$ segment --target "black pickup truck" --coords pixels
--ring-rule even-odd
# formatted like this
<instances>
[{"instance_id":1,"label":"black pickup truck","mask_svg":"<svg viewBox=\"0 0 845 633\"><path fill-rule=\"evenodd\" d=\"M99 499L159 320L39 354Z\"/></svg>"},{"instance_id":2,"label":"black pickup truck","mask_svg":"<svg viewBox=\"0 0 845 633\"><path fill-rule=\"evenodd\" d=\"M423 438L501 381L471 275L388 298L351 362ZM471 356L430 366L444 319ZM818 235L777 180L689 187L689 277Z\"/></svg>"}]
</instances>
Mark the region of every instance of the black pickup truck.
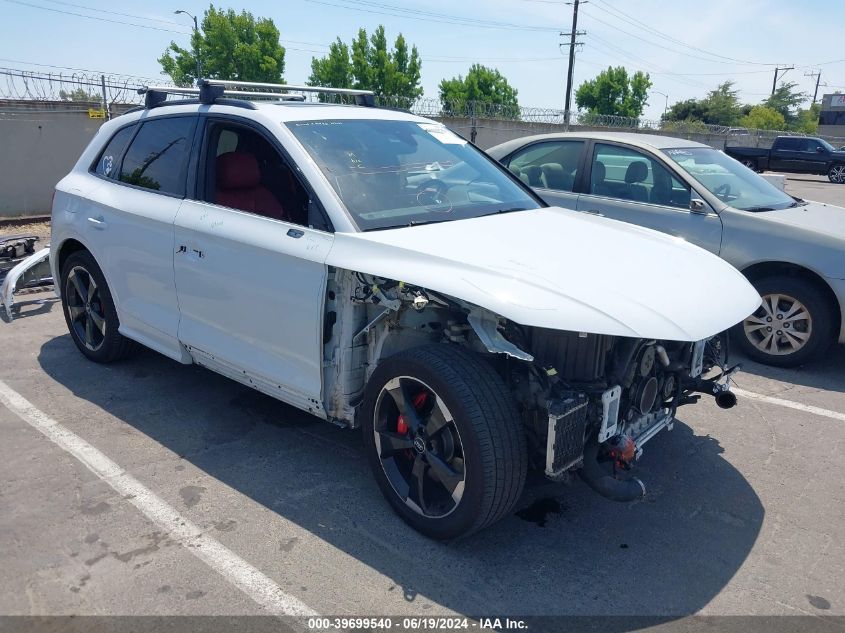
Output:
<instances>
[{"instance_id":1,"label":"black pickup truck","mask_svg":"<svg viewBox=\"0 0 845 633\"><path fill-rule=\"evenodd\" d=\"M768 170L792 173L806 173L827 175L830 181L836 183L845 183L845 151L836 149L826 141L818 138L791 136L778 136L770 149L743 147L725 147L725 153L758 172Z\"/></svg>"}]
</instances>

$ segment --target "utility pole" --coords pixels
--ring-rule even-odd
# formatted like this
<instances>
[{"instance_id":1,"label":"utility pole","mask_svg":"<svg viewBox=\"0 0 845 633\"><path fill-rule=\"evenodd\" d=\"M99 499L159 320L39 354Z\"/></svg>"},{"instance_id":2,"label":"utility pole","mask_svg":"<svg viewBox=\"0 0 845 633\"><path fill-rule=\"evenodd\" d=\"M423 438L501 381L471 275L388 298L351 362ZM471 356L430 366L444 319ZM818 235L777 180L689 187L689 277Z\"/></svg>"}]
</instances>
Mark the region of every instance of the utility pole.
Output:
<instances>
[{"instance_id":1,"label":"utility pole","mask_svg":"<svg viewBox=\"0 0 845 633\"><path fill-rule=\"evenodd\" d=\"M107 120L111 120L110 109L108 101L108 97L106 87L105 79L105 75L101 74L101 84L103 104L103 109L106 114Z\"/></svg>"},{"instance_id":2,"label":"utility pole","mask_svg":"<svg viewBox=\"0 0 845 633\"><path fill-rule=\"evenodd\" d=\"M817 70L816 72L806 72L804 76L808 76L813 77L813 75L816 79L814 94L812 104L815 105L817 98L818 89L819 89L821 71Z\"/></svg>"},{"instance_id":3,"label":"utility pole","mask_svg":"<svg viewBox=\"0 0 845 633\"><path fill-rule=\"evenodd\" d=\"M666 93L661 92L656 90L651 91L665 97L665 102L664 113L663 112L664 118L668 110L668 101L669 95Z\"/></svg>"},{"instance_id":4,"label":"utility pole","mask_svg":"<svg viewBox=\"0 0 845 633\"><path fill-rule=\"evenodd\" d=\"M775 70L773 83L772 90L772 95L774 95L776 88L778 77L780 71L784 71L784 75L786 71L794 69L794 66L790 67L776 67Z\"/></svg>"},{"instance_id":5,"label":"utility pole","mask_svg":"<svg viewBox=\"0 0 845 633\"><path fill-rule=\"evenodd\" d=\"M570 120L571 96L574 66L575 46L581 43L576 43L576 36L582 34L577 31L577 25L578 11L580 0L575 0L571 3L573 6L573 15L569 46L569 55L565 101L564 118L566 127L568 128ZM585 3L589 0L582 0Z\"/></svg>"}]
</instances>

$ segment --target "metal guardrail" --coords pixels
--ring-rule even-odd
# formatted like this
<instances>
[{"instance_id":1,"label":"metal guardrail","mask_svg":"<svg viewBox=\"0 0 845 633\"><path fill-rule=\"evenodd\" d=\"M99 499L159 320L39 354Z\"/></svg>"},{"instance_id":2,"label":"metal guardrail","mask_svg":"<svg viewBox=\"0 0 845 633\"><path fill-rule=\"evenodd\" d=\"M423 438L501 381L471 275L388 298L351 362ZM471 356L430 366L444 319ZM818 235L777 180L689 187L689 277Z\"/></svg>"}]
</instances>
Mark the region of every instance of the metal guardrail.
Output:
<instances>
[{"instance_id":1,"label":"metal guardrail","mask_svg":"<svg viewBox=\"0 0 845 633\"><path fill-rule=\"evenodd\" d=\"M85 111L95 103L127 107L143 103L143 97L136 92L139 87L152 84L167 84L159 79L113 74L96 74L88 72L51 73L0 67L0 101L0 109L7 111L25 107L27 102L50 102L69 111ZM439 98L423 97L412 99L403 97L378 95L375 100L379 106L407 110L424 117L482 119L565 126L565 112L561 109L531 107L478 101L443 101ZM664 133L671 135L700 134L718 136L741 143L745 139L766 140L781 135L809 136L792 131L750 129L706 124L701 122L671 121L571 112L570 126ZM318 95L307 93L306 100L319 100L331 103L350 103L354 100L347 95L322 93ZM821 136L837 146L843 144L845 137Z\"/></svg>"}]
</instances>

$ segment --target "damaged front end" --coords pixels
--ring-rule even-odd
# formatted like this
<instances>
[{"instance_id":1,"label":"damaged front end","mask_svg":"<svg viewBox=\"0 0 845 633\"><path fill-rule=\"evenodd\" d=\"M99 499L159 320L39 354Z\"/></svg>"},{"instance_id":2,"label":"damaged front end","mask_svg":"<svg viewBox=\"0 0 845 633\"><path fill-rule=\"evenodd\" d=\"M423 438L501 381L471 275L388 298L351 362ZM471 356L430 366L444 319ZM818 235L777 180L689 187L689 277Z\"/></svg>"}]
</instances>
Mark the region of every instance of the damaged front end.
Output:
<instances>
[{"instance_id":1,"label":"damaged front end","mask_svg":"<svg viewBox=\"0 0 845 633\"><path fill-rule=\"evenodd\" d=\"M451 296L403 282L333 268L327 289L324 337L324 404L328 419L345 426L357 426L356 413L369 377L381 360L406 349L429 344L458 345L485 356L504 380L519 408L533 468L558 481L577 471L596 492L621 502L643 496L646 486L630 476L630 470L643 451L643 446L663 429L672 429L678 407L698 401L702 394L713 396L720 407L729 408L737 402L730 388L730 377L737 368L727 368L727 338L719 335L695 342L626 337L520 325L489 310Z\"/></svg>"},{"instance_id":2,"label":"damaged front end","mask_svg":"<svg viewBox=\"0 0 845 633\"><path fill-rule=\"evenodd\" d=\"M714 396L719 407L730 408L737 402L730 388L730 377L739 367L727 368L727 339L721 335L695 342L659 341L511 326L510 336L535 355L534 367L512 369L511 379L516 385L516 394L524 408L530 443L547 477L558 480L576 469L591 488L608 498L619 501L628 501L645 495L645 486L628 472L642 453L644 445L662 430L672 428L678 407L697 401L702 393Z\"/></svg>"},{"instance_id":3,"label":"damaged front end","mask_svg":"<svg viewBox=\"0 0 845 633\"><path fill-rule=\"evenodd\" d=\"M14 318L13 308L14 304L14 295L22 290L54 284L50 267L50 251L49 247L33 253L19 262L7 272L0 287L0 304L4 308L9 322Z\"/></svg>"}]
</instances>

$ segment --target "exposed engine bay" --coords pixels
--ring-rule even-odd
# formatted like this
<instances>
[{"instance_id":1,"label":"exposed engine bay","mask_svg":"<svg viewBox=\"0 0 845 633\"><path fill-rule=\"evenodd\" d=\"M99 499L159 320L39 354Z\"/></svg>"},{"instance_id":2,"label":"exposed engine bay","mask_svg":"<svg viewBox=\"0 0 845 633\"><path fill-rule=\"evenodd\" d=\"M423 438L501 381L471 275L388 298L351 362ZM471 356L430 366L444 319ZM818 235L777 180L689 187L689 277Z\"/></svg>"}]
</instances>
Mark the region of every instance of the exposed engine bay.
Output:
<instances>
[{"instance_id":1,"label":"exposed engine bay","mask_svg":"<svg viewBox=\"0 0 845 633\"><path fill-rule=\"evenodd\" d=\"M728 385L735 368L727 369L727 340L720 336L696 342L662 341L522 326L460 300L403 283L339 269L330 269L325 302L324 339L324 406L328 419L339 424L356 427L356 414L367 380L381 359L406 349L432 343L459 345L485 355L509 387L520 410L533 466L555 480L577 470L592 488L611 499L628 500L643 495L644 485L626 473L643 451L643 446L663 428L671 429L678 407L697 401L702 393L712 395L720 407L729 408L737 402Z\"/></svg>"}]
</instances>

